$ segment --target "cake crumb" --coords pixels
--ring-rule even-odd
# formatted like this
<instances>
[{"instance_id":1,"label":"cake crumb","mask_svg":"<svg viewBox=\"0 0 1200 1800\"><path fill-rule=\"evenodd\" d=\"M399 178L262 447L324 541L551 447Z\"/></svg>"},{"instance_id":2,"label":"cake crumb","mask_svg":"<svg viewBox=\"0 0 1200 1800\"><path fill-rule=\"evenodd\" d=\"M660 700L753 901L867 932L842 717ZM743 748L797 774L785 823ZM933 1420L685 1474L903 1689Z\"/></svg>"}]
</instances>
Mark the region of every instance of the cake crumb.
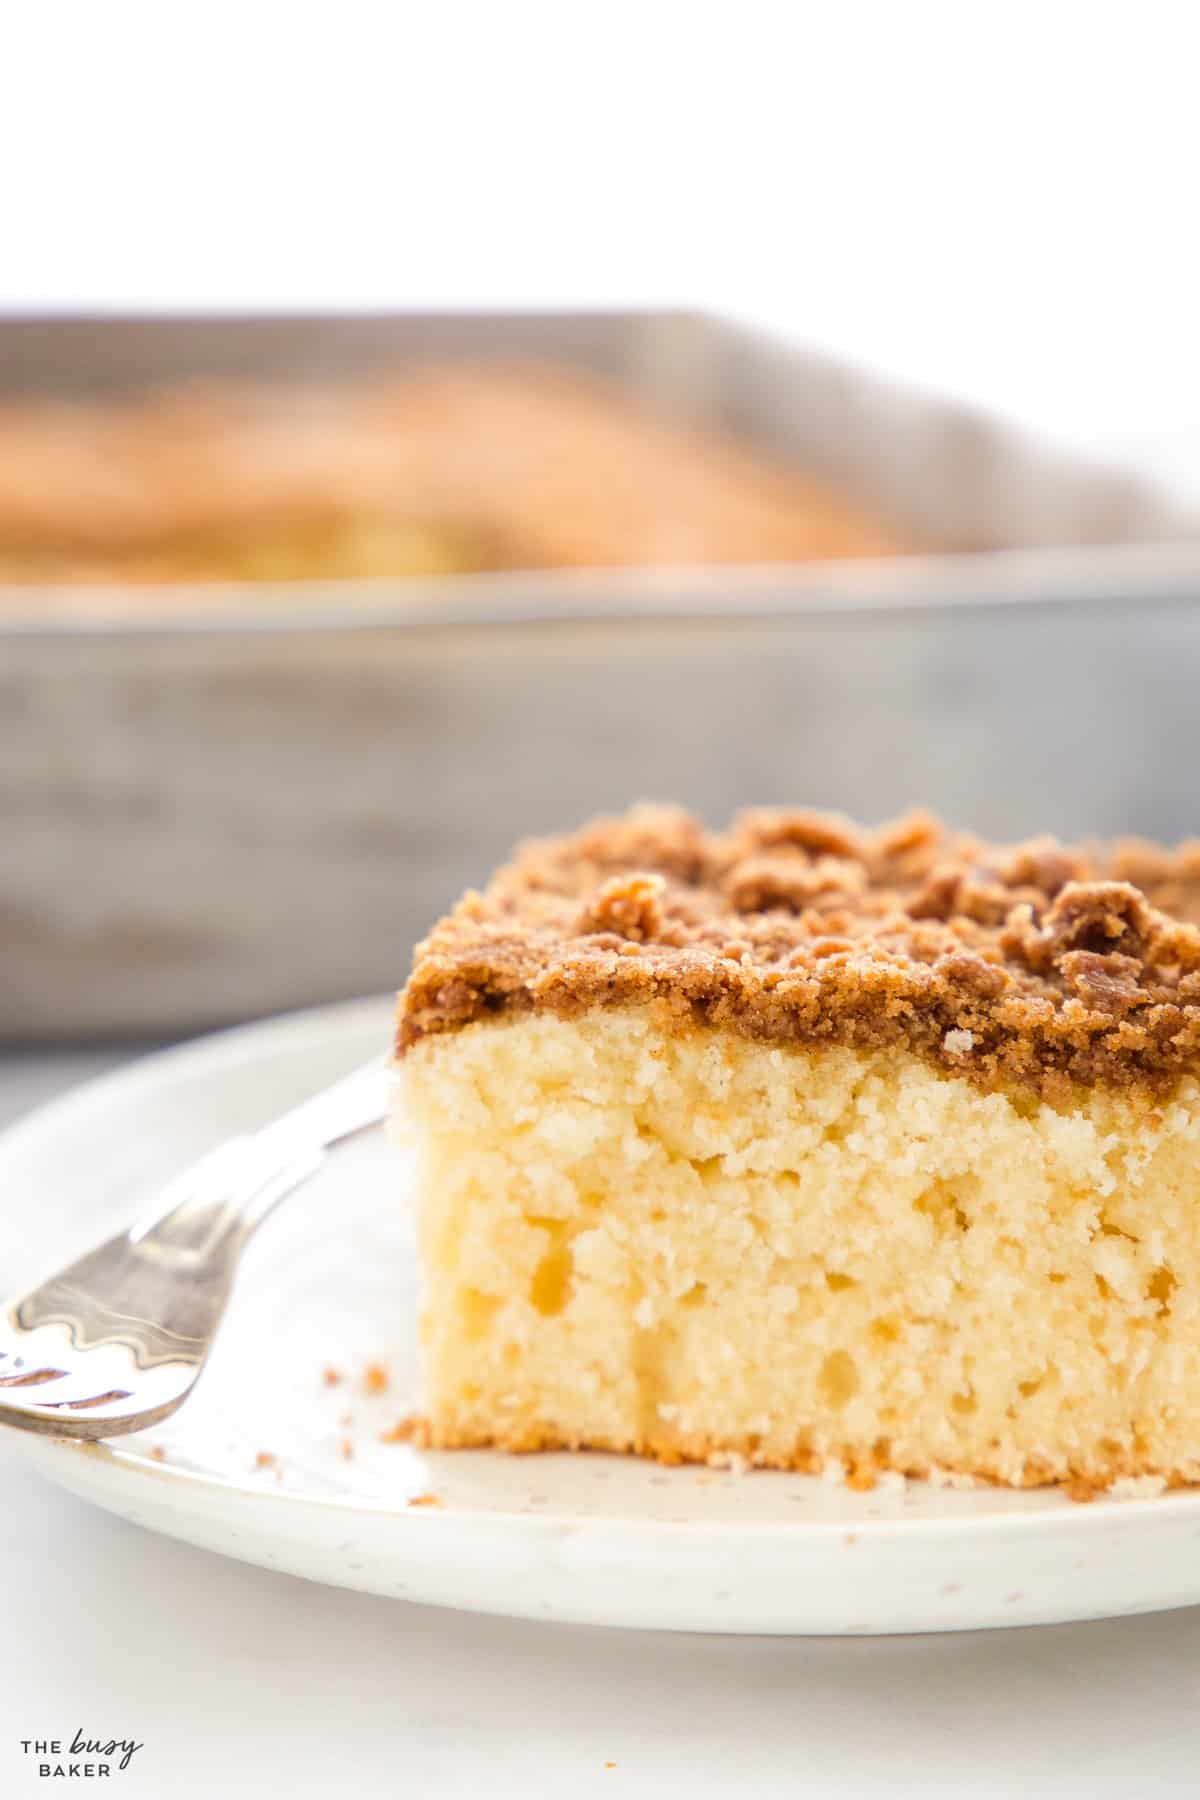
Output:
<instances>
[{"instance_id":1,"label":"cake crumb","mask_svg":"<svg viewBox=\"0 0 1200 1800\"><path fill-rule=\"evenodd\" d=\"M715 1450L705 1458L708 1468L725 1470L737 1476L745 1475L752 1465L744 1454L731 1450Z\"/></svg>"},{"instance_id":2,"label":"cake crumb","mask_svg":"<svg viewBox=\"0 0 1200 1800\"><path fill-rule=\"evenodd\" d=\"M924 1477L931 1487L967 1491L974 1489L982 1484L974 1476L965 1472L936 1465L931 1465Z\"/></svg>"},{"instance_id":3,"label":"cake crumb","mask_svg":"<svg viewBox=\"0 0 1200 1800\"><path fill-rule=\"evenodd\" d=\"M1092 1482L1079 1477L1063 1484L1062 1490L1068 1499L1077 1504L1091 1504L1103 1490Z\"/></svg>"},{"instance_id":4,"label":"cake crumb","mask_svg":"<svg viewBox=\"0 0 1200 1800\"><path fill-rule=\"evenodd\" d=\"M877 1484L876 1471L864 1465L857 1465L845 1477L845 1486L853 1492L868 1492L874 1490Z\"/></svg>"},{"instance_id":5,"label":"cake crumb","mask_svg":"<svg viewBox=\"0 0 1200 1800\"><path fill-rule=\"evenodd\" d=\"M264 1450L260 1450L256 1453L254 1465L256 1469L267 1469L275 1466L277 1460L274 1453Z\"/></svg>"},{"instance_id":6,"label":"cake crumb","mask_svg":"<svg viewBox=\"0 0 1200 1800\"><path fill-rule=\"evenodd\" d=\"M411 1443L419 1447L429 1447L429 1428L427 1422L418 1415L407 1415L379 1434L379 1441L383 1443Z\"/></svg>"},{"instance_id":7,"label":"cake crumb","mask_svg":"<svg viewBox=\"0 0 1200 1800\"><path fill-rule=\"evenodd\" d=\"M385 1392L390 1384L390 1377L387 1369L382 1363L372 1362L367 1365L363 1374L363 1387L369 1393L375 1394Z\"/></svg>"},{"instance_id":8,"label":"cake crumb","mask_svg":"<svg viewBox=\"0 0 1200 1800\"><path fill-rule=\"evenodd\" d=\"M322 1379L325 1387L335 1387L341 1384L343 1377L341 1371L328 1364L323 1371Z\"/></svg>"},{"instance_id":9,"label":"cake crumb","mask_svg":"<svg viewBox=\"0 0 1200 1800\"><path fill-rule=\"evenodd\" d=\"M1108 1497L1118 1499L1128 1499L1148 1497L1156 1497L1166 1491L1168 1484L1165 1477L1160 1475L1146 1474L1147 1475L1121 1477L1113 1481L1107 1489Z\"/></svg>"},{"instance_id":10,"label":"cake crumb","mask_svg":"<svg viewBox=\"0 0 1200 1800\"><path fill-rule=\"evenodd\" d=\"M438 1508L443 1504L439 1496L431 1492L423 1492L408 1498L407 1505L411 1508Z\"/></svg>"},{"instance_id":11,"label":"cake crumb","mask_svg":"<svg viewBox=\"0 0 1200 1800\"><path fill-rule=\"evenodd\" d=\"M149 1454L152 1459L159 1462L164 1462L166 1459L166 1452L163 1446L156 1444L150 1448Z\"/></svg>"},{"instance_id":12,"label":"cake crumb","mask_svg":"<svg viewBox=\"0 0 1200 1800\"><path fill-rule=\"evenodd\" d=\"M354 1455L354 1446L352 1440L348 1438L342 1438L340 1446L340 1452L342 1459L348 1461L353 1459Z\"/></svg>"}]
</instances>

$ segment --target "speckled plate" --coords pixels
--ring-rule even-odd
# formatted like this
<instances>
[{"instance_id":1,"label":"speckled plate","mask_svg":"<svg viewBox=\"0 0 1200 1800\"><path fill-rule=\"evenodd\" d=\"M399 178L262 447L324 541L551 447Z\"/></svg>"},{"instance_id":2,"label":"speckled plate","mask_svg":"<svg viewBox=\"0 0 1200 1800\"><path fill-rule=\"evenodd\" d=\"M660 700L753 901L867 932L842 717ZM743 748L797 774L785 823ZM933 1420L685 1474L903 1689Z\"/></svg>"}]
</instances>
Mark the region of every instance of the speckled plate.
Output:
<instances>
[{"instance_id":1,"label":"speckled plate","mask_svg":"<svg viewBox=\"0 0 1200 1800\"><path fill-rule=\"evenodd\" d=\"M67 1488L137 1523L216 1551L320 1581L436 1604L542 1618L652 1628L774 1633L882 1633L1026 1624L1168 1608L1200 1601L1200 1494L1071 1504L1059 1494L948 1490L910 1482L858 1494L816 1477L674 1469L601 1455L508 1457L493 1452L423 1453L385 1436L415 1400L415 1267L406 1202L407 1161L379 1132L350 1143L267 1223L249 1252L222 1335L195 1397L175 1419L151 1433L86 1447L7 1431L2 1442ZM286 1017L202 1040L101 1079L43 1110L0 1141L0 1271L11 1292L131 1215L169 1174L224 1136L259 1123L347 1069L387 1040L389 1005L373 1000ZM372 1392L364 1374L375 1363L387 1370L387 1386Z\"/></svg>"}]
</instances>

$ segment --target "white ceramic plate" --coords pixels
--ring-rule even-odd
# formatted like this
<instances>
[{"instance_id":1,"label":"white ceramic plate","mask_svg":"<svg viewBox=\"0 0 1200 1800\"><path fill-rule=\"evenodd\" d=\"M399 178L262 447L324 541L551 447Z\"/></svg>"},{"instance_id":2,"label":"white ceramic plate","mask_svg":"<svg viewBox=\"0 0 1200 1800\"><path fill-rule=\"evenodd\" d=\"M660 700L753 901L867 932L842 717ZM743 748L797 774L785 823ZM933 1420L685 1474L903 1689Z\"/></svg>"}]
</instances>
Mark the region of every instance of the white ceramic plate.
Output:
<instances>
[{"instance_id":1,"label":"white ceramic plate","mask_svg":"<svg viewBox=\"0 0 1200 1800\"><path fill-rule=\"evenodd\" d=\"M195 1397L175 1419L151 1433L86 1447L9 1432L4 1439L62 1485L138 1523L214 1550L313 1579L421 1601L527 1616L643 1627L766 1633L878 1633L1024 1624L1168 1608L1200 1601L1200 1494L1073 1504L1057 1493L967 1492L901 1483L861 1495L814 1477L675 1469L601 1455L510 1457L488 1452L426 1454L380 1437L415 1401L415 1269L405 1202L406 1160L379 1132L350 1143L267 1223L249 1252L220 1341ZM375 1000L302 1014L197 1041L90 1084L14 1129L0 1144L0 1279L16 1291L136 1211L159 1181L224 1136L264 1121L387 1042L390 1006ZM386 1392L367 1394L361 1372L374 1361L391 1370ZM327 1366L344 1372L341 1385L325 1385Z\"/></svg>"}]
</instances>

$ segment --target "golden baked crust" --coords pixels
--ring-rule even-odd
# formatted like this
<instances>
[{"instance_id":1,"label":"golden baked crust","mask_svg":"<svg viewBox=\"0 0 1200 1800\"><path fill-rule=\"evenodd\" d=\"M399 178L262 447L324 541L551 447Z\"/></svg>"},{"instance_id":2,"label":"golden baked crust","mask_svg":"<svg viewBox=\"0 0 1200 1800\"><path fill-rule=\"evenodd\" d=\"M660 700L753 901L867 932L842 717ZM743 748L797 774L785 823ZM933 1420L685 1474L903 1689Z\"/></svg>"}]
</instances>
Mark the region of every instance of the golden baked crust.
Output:
<instances>
[{"instance_id":1,"label":"golden baked crust","mask_svg":"<svg viewBox=\"0 0 1200 1800\"><path fill-rule=\"evenodd\" d=\"M384 1435L383 1441L411 1444L419 1448L445 1450L494 1448L515 1455L584 1450L645 1457L668 1467L685 1465L742 1466L814 1475L840 1469L846 1486L855 1491L870 1491L888 1474L948 1485L957 1478L967 1485L979 1482L1025 1489L1062 1486L1071 1500L1087 1504L1120 1481L1149 1481L1171 1491L1198 1485L1195 1467L1149 1466L1135 1455L1068 1459L1068 1473L1048 1458L1028 1457L1017 1470L999 1458L938 1461L896 1457L889 1442L881 1439L869 1452L823 1453L811 1449L805 1430L798 1431L792 1447L765 1449L756 1433L721 1439L701 1433L658 1432L642 1437L583 1438L555 1428L516 1429L499 1420L494 1429L456 1430L436 1423L424 1414L409 1414Z\"/></svg>"},{"instance_id":2,"label":"golden baked crust","mask_svg":"<svg viewBox=\"0 0 1200 1800\"><path fill-rule=\"evenodd\" d=\"M157 582L344 577L519 568L796 560L889 554L916 547L851 499L721 436L666 424L600 380L539 365L428 366L335 384L193 383L124 403L14 403L0 409L0 580L27 582Z\"/></svg>"},{"instance_id":3,"label":"golden baked crust","mask_svg":"<svg viewBox=\"0 0 1200 1800\"><path fill-rule=\"evenodd\" d=\"M650 1005L683 1023L722 1027L756 1040L798 1045L899 1046L986 1087L1026 1087L1054 1103L1067 1103L1073 1084L1168 1088L1181 1074L1200 1070L1200 842L1169 852L1140 841L1069 850L1047 837L1007 848L949 830L922 812L869 832L836 815L794 810L745 811L726 833L710 833L682 810L643 806L564 838L526 844L481 894L469 892L418 948L398 1013L397 1054L424 1037L497 1015L542 1010L569 1017L594 1006Z\"/></svg>"}]
</instances>

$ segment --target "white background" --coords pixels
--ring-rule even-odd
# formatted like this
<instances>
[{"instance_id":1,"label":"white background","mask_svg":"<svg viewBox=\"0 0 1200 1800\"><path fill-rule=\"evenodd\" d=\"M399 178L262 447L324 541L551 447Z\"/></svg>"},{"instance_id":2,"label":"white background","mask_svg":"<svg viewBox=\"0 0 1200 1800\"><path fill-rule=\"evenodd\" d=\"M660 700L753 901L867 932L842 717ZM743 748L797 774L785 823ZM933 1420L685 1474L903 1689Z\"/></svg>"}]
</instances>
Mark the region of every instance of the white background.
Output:
<instances>
[{"instance_id":1,"label":"white background","mask_svg":"<svg viewBox=\"0 0 1200 1800\"><path fill-rule=\"evenodd\" d=\"M801 0L610 0L606 5L434 0L421 4L134 4L76 4L8 9L2 38L0 306L373 306L411 303L692 301L722 306L933 388L980 400L1067 443L1139 462L1200 500L1196 75L1200 20L1188 0L1144 0L1136 6L1069 0L811 4Z\"/></svg>"},{"instance_id":2,"label":"white background","mask_svg":"<svg viewBox=\"0 0 1200 1800\"><path fill-rule=\"evenodd\" d=\"M1188 5L637 5L120 5L10 9L0 72L0 307L17 308L696 302L736 311L921 384L983 402L1068 444L1138 463L1200 500L1195 11ZM164 1800L225 1795L609 1794L1122 1796L1193 1793L1200 1782L1200 1614L962 1638L843 1642L647 1638L472 1619L319 1589L149 1537L49 1489L7 1455L0 1466L0 1795L17 1800L52 1791L20 1756L19 1738L90 1731L145 1739L132 1769L101 1791ZM4 1064L0 1106L10 1111L84 1071L88 1058Z\"/></svg>"}]
</instances>

